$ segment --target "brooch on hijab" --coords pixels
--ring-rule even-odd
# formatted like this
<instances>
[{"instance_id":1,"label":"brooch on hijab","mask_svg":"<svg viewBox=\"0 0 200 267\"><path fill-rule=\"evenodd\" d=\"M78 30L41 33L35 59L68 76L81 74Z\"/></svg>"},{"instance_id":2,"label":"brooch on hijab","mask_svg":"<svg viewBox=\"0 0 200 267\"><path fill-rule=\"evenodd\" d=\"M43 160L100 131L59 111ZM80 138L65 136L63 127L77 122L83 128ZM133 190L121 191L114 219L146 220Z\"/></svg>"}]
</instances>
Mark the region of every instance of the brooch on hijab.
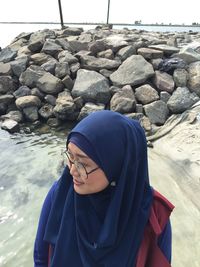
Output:
<instances>
[{"instance_id":1,"label":"brooch on hijab","mask_svg":"<svg viewBox=\"0 0 200 267\"><path fill-rule=\"evenodd\" d=\"M113 181L109 184L114 187L115 185L116 187L116 181Z\"/></svg>"}]
</instances>

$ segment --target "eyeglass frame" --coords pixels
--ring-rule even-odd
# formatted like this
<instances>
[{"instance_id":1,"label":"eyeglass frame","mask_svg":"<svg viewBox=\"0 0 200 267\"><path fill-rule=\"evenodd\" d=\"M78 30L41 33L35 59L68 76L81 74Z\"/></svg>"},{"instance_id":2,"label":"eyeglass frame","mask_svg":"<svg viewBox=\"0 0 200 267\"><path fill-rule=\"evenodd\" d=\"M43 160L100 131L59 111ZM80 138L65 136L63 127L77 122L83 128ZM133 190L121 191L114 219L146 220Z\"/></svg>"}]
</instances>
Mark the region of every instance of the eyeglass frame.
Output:
<instances>
[{"instance_id":1,"label":"eyeglass frame","mask_svg":"<svg viewBox=\"0 0 200 267\"><path fill-rule=\"evenodd\" d=\"M93 169L92 170L88 172L86 169L86 168L83 163L79 162L79 161L70 159L70 155L68 150L66 150L62 152L67 156L67 158L70 164L70 166L68 166L71 170L72 164L74 164L77 170L77 171L81 177L81 174L79 173L77 165L81 165L85 171L85 172L87 176L86 178L82 178L86 180L87 178L88 180L88 175L94 172L99 169L101 168L98 166Z\"/></svg>"}]
</instances>

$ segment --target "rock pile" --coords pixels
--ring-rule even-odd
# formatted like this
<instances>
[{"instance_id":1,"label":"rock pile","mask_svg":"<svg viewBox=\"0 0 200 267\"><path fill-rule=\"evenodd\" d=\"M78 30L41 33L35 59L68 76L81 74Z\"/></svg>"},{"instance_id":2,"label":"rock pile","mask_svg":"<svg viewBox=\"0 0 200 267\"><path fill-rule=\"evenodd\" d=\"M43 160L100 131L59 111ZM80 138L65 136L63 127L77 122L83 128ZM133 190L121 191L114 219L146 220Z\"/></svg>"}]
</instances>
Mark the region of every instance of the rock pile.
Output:
<instances>
[{"instance_id":1,"label":"rock pile","mask_svg":"<svg viewBox=\"0 0 200 267\"><path fill-rule=\"evenodd\" d=\"M47 123L51 127L55 127L66 121L79 121L90 113L97 110L108 109L122 113L132 118L139 119L146 131L150 133L153 125L163 125L170 115L176 113L181 113L192 106L195 102L199 101L200 93L200 33L168 33L150 32L126 29L120 30L101 27L86 31L80 28L72 28L68 27L62 30L44 30L31 33L23 33L16 37L14 41L0 52L0 112L2 123L1 127L12 132L19 130L19 123L26 122L38 123L38 121Z\"/></svg>"}]
</instances>

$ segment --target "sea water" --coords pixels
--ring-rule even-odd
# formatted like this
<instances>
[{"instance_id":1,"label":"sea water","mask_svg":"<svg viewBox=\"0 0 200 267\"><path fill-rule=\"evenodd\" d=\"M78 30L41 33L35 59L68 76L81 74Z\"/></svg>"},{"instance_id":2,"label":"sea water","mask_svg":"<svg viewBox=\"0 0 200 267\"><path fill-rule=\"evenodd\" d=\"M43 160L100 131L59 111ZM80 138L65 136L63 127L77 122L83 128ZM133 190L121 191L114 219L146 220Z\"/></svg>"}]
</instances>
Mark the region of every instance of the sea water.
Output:
<instances>
[{"instance_id":1,"label":"sea water","mask_svg":"<svg viewBox=\"0 0 200 267\"><path fill-rule=\"evenodd\" d=\"M10 134L0 129L0 218L0 267L29 267L33 266L32 253L33 255L33 247L39 216L43 201L48 190L55 180L58 179L64 166L61 150L65 148L65 141L69 129L65 129L60 132L50 132L46 133L38 132L26 134Z\"/></svg>"}]
</instances>

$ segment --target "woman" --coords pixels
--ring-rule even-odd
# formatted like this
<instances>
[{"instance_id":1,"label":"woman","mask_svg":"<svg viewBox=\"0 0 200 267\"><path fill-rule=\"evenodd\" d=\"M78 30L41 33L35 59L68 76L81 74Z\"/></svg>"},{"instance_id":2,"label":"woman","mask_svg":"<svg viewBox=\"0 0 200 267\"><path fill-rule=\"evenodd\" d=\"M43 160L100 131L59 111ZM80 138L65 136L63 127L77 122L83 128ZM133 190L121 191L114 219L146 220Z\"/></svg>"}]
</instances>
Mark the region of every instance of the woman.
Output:
<instances>
[{"instance_id":1,"label":"woman","mask_svg":"<svg viewBox=\"0 0 200 267\"><path fill-rule=\"evenodd\" d=\"M171 230L169 218L173 205L149 185L146 138L143 130L139 123L115 112L109 111L99 111L91 114L77 124L68 136L66 145L67 165L60 179L52 186L45 200L41 214L35 243L34 256L35 267L112 267L169 267L171 259Z\"/></svg>"}]
</instances>

